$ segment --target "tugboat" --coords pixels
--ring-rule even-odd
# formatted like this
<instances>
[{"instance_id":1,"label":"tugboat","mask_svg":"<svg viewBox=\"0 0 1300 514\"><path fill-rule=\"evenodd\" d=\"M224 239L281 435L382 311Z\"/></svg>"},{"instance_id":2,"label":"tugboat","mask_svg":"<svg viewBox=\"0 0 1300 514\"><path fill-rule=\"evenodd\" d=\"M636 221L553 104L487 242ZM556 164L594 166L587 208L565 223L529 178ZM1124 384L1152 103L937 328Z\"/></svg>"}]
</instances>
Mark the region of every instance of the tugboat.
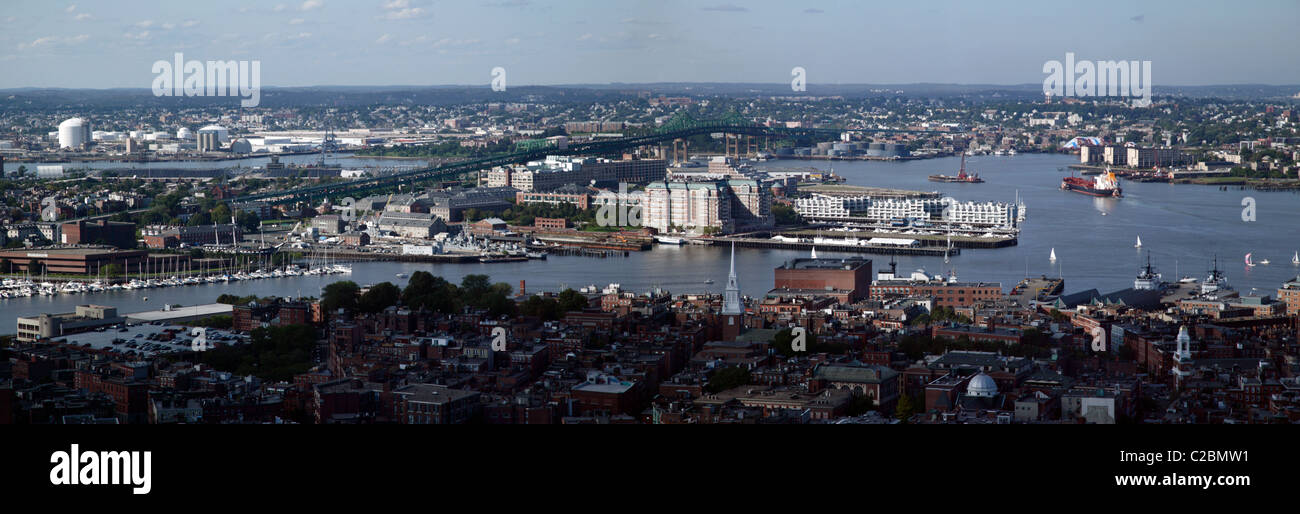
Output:
<instances>
[{"instance_id":1,"label":"tugboat","mask_svg":"<svg viewBox=\"0 0 1300 514\"><path fill-rule=\"evenodd\" d=\"M967 174L965 171L966 154L963 152L958 176L951 176L940 174L930 175L928 180L938 182L961 183L982 183L985 181L976 174Z\"/></svg>"}]
</instances>

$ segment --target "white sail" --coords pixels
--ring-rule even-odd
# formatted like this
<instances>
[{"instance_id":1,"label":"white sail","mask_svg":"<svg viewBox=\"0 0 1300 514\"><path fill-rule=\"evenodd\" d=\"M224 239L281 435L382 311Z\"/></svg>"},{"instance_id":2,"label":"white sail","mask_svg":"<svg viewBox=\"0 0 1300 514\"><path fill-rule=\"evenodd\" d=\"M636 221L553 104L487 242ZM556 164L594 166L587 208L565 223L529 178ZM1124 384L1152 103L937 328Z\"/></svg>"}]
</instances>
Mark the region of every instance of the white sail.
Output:
<instances>
[{"instance_id":1,"label":"white sail","mask_svg":"<svg viewBox=\"0 0 1300 514\"><path fill-rule=\"evenodd\" d=\"M1050 256L1050 261L1054 262L1058 259L1055 253L1054 248L1052 248Z\"/></svg>"},{"instance_id":2,"label":"white sail","mask_svg":"<svg viewBox=\"0 0 1300 514\"><path fill-rule=\"evenodd\" d=\"M1245 256L1245 262L1246 266L1254 266L1254 264L1251 259L1252 253L1247 253Z\"/></svg>"},{"instance_id":3,"label":"white sail","mask_svg":"<svg viewBox=\"0 0 1300 514\"><path fill-rule=\"evenodd\" d=\"M1135 248L1140 248L1142 247L1142 243L1139 235L1136 240Z\"/></svg>"},{"instance_id":4,"label":"white sail","mask_svg":"<svg viewBox=\"0 0 1300 514\"><path fill-rule=\"evenodd\" d=\"M1292 263L1295 264L1300 264L1300 252L1296 252L1294 256L1293 255Z\"/></svg>"}]
</instances>

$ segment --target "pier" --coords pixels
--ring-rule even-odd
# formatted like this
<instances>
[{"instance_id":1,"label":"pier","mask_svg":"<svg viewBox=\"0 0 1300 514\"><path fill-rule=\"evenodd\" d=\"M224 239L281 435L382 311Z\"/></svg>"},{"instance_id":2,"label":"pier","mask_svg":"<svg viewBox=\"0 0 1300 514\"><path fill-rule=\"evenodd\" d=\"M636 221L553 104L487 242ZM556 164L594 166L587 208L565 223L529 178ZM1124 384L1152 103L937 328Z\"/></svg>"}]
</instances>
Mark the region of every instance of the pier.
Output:
<instances>
[{"instance_id":1,"label":"pier","mask_svg":"<svg viewBox=\"0 0 1300 514\"><path fill-rule=\"evenodd\" d=\"M941 257L945 255L953 256L960 255L961 250L955 247L950 249L942 247L864 245L815 245L809 242L795 242L764 239L733 237L716 237L712 238L696 238L692 241L706 241L710 244L717 246L734 244L739 247L810 251L815 247L820 247L823 251L832 252L847 252L886 255L932 256Z\"/></svg>"}]
</instances>

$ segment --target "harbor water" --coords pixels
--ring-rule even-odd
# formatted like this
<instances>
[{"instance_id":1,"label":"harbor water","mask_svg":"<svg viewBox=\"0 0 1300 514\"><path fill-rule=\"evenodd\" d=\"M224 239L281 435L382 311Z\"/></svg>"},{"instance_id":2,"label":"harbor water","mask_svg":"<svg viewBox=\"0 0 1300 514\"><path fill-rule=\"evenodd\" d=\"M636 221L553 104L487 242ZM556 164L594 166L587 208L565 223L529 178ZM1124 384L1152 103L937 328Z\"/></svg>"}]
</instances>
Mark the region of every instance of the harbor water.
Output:
<instances>
[{"instance_id":1,"label":"harbor water","mask_svg":"<svg viewBox=\"0 0 1300 514\"><path fill-rule=\"evenodd\" d=\"M1278 286L1300 273L1290 258L1300 247L1300 195L1294 192L1263 192L1211 186L1123 182L1124 198L1099 199L1058 189L1064 168L1078 160L1064 155L1024 154L1010 157L990 156L968 158L967 171L981 174L985 184L941 183L927 181L928 174L957 172L958 157L897 162L867 161L773 161L758 164L761 169L831 168L849 184L940 191L960 200L1015 202L1017 191L1028 209L1017 247L966 250L945 264L942 257L897 257L900 272L922 268L931 274L954 272L961 281L999 282L1006 291L1026 276L1064 276L1067 293L1092 288L1107 292L1132 286L1133 279L1149 250L1153 263L1169 282L1185 275L1203 279L1216 253L1230 284L1242 293L1275 294ZM167 304L211 303L221 294L245 295L316 296L325 284L348 279L363 285L387 281L403 285L411 272L424 270L456 282L468 274L486 274L517 289L524 279L529 293L618 283L626 290L642 292L658 287L673 293L722 292L728 270L728 249L720 247L659 245L650 251L630 253L628 257L553 256L524 262L443 264L383 262L353 262L351 275L302 276L155 289L1 299L0 333L14 333L16 317L47 312L70 312L78 304L92 303L116 306L121 313L158 309ZM737 249L736 268L743 295L761 296L773 287L773 269L791 258L806 256L805 252L785 250ZM1256 221L1242 221L1243 201L1247 197L1254 199ZM864 255L873 260L873 271L888 265L889 256ZM1255 263L1267 258L1271 264L1246 268L1244 254L1252 252ZM862 256L818 248L819 257ZM1053 249L1058 258L1055 265L1048 260ZM1133 246L1139 236L1143 243L1141 251Z\"/></svg>"}]
</instances>

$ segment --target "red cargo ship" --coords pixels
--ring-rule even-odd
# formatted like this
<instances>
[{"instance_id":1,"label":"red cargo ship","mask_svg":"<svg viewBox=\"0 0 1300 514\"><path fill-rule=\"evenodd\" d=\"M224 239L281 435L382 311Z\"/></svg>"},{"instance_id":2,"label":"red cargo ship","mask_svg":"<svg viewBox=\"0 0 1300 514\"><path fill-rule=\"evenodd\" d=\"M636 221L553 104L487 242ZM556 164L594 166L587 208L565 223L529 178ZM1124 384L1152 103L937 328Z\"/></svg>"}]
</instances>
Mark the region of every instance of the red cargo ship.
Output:
<instances>
[{"instance_id":1,"label":"red cargo ship","mask_svg":"<svg viewBox=\"0 0 1300 514\"><path fill-rule=\"evenodd\" d=\"M1090 179L1078 177L1066 177L1062 179L1061 189L1099 197L1122 197L1122 191L1118 180L1112 171L1108 171Z\"/></svg>"}]
</instances>

